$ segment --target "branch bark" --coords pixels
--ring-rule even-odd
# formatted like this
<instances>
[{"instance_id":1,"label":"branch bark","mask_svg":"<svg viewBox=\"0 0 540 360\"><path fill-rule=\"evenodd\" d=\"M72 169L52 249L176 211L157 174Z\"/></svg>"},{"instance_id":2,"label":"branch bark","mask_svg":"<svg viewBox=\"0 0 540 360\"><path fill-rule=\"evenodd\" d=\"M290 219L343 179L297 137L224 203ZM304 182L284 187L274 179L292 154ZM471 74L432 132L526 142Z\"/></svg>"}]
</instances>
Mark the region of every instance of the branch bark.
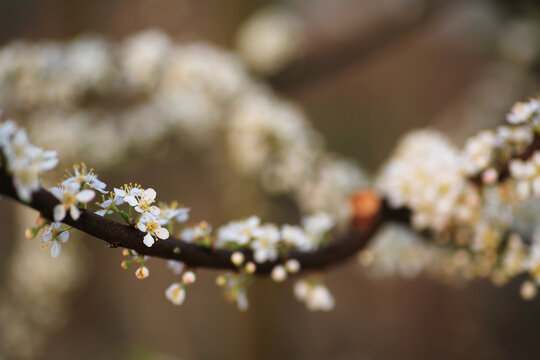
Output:
<instances>
[{"instance_id":1,"label":"branch bark","mask_svg":"<svg viewBox=\"0 0 540 360\"><path fill-rule=\"evenodd\" d=\"M105 241L113 247L122 247L134 250L140 254L166 259L180 260L190 267L201 267L219 269L237 270L237 268L230 260L232 251L217 249L212 249L199 245L188 243L172 237L165 240L159 240L150 248L144 245L142 239L145 234L137 229L111 220L81 209L81 217L75 221L68 214L62 222L96 238ZM360 215L362 219L361 223L351 223L347 230L336 238L330 245L313 252L304 252L292 251L287 258L297 259L300 263L302 271L320 270L342 262L353 256L366 245L377 230L385 217L385 213L393 212L379 200L379 206L374 208L372 212ZM17 195L10 176L3 171L0 171L0 193L13 199L40 212L44 217L52 220L54 206L60 202L48 191L42 188L34 192L30 203L23 202ZM257 265L257 274L269 274L274 266L283 261L278 260ZM247 261L251 261L253 256L251 251L243 251Z\"/></svg>"},{"instance_id":2,"label":"branch bark","mask_svg":"<svg viewBox=\"0 0 540 360\"><path fill-rule=\"evenodd\" d=\"M381 24L376 24L372 30L361 26L355 26L359 29L343 28L353 33L349 34L343 34L330 41L321 40L321 34L315 31L307 40L305 53L299 58L277 73L268 76L266 80L275 90L285 93L292 93L299 89L308 87L329 77L335 75L336 70L342 71L350 67L355 66L401 40L426 24L444 8L446 0L427 1L422 12L414 21L397 21L389 15L387 20Z\"/></svg>"}]
</instances>

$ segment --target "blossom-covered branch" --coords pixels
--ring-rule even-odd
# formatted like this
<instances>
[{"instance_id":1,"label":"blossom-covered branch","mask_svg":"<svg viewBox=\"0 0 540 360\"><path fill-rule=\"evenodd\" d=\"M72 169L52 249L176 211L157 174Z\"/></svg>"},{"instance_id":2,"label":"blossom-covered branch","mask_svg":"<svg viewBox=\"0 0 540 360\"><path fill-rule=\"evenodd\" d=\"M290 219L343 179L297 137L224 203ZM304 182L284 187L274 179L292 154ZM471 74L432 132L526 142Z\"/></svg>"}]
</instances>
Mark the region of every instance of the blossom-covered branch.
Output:
<instances>
[{"instance_id":1,"label":"blossom-covered branch","mask_svg":"<svg viewBox=\"0 0 540 360\"><path fill-rule=\"evenodd\" d=\"M109 243L111 247L122 247L136 251L139 255L147 255L161 258L181 261L189 267L202 267L235 270L239 268L231 259L233 251L218 249L213 249L185 242L172 237L157 241L151 248L142 243L145 233L135 228L108 219L85 210L80 210L80 216L75 221L71 216L67 216L61 221L72 227ZM365 246L381 222L381 207L372 207L371 213L359 214L362 223L358 226L352 226L328 246L313 252L290 251L288 258L298 260L302 270L319 270L336 264L349 258ZM28 203L19 196L13 182L13 178L2 169L0 173L0 193L10 197L38 211L49 220L54 220L54 208L61 203L52 193L44 189L40 188L33 192L31 199ZM256 270L257 274L268 274L282 260L275 260L258 264ZM253 260L253 251L244 251L245 262ZM364 202L373 202L377 198L372 193L373 199L366 197Z\"/></svg>"}]
</instances>

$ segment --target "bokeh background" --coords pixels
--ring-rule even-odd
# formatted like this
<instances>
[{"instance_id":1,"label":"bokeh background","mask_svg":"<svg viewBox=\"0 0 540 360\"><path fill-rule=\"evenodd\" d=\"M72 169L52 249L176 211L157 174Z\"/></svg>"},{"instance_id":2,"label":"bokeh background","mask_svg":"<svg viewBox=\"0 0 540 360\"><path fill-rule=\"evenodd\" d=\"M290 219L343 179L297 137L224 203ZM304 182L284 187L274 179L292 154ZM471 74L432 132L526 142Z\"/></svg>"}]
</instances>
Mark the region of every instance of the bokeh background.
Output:
<instances>
[{"instance_id":1,"label":"bokeh background","mask_svg":"<svg viewBox=\"0 0 540 360\"><path fill-rule=\"evenodd\" d=\"M540 11L535 1L349 0L294 0L277 2L245 0L146 0L74 1L1 0L0 5L0 46L16 40L66 40L92 32L116 41L147 28L160 28L178 42L207 41L229 49L236 49L238 31L254 12L278 4L298 16L304 28L301 50L283 69L258 75L284 97L301 105L332 151L350 157L370 171L375 171L388 155L399 137L412 128L430 126L443 131L459 144L477 130L501 123L512 102L537 94L540 75ZM172 278L163 261L151 261L151 278L141 281L120 268L121 252L104 248L103 243L84 237L65 246L82 247L78 265L86 270L63 303L62 317L43 334L24 334L28 347L36 337L44 338L42 346L27 356L38 359L449 359L462 358L478 359L535 358L540 356L537 340L540 329L540 301L524 302L519 296L518 281L499 289L481 280L455 287L428 279L371 278L353 261L327 273L327 282L337 301L334 312L312 314L294 299L290 284L275 284L268 280L257 281L249 290L250 310L244 313L224 301L214 282L215 271L199 270L197 283L189 288L186 304L175 308L162 295ZM174 142L98 174L110 185L135 180L156 186L162 199L178 199L192 208L192 218L205 219L217 224L259 211L264 201L267 217L277 221L296 221L299 212L288 199L270 197L255 189L227 185L213 175L213 166L201 163L198 154ZM21 227L12 226L18 207L3 198L0 202L2 231L0 247L0 289L7 292L10 273L6 271L17 241L28 241L15 234ZM5 352L6 358L21 356L26 352L11 353ZM53 276L47 281L63 281Z\"/></svg>"}]
</instances>

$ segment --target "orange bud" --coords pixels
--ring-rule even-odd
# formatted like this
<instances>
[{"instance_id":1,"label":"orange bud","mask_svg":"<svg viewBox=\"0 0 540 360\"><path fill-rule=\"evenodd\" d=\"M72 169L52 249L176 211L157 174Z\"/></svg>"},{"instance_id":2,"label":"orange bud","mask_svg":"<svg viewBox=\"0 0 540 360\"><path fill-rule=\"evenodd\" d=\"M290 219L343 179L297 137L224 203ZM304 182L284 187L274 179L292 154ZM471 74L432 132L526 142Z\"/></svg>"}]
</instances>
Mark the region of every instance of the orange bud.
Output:
<instances>
[{"instance_id":1,"label":"orange bud","mask_svg":"<svg viewBox=\"0 0 540 360\"><path fill-rule=\"evenodd\" d=\"M355 192L351 197L351 203L354 223L357 229L363 230L369 227L374 221L381 211L382 203L380 196L370 189L365 189Z\"/></svg>"}]
</instances>

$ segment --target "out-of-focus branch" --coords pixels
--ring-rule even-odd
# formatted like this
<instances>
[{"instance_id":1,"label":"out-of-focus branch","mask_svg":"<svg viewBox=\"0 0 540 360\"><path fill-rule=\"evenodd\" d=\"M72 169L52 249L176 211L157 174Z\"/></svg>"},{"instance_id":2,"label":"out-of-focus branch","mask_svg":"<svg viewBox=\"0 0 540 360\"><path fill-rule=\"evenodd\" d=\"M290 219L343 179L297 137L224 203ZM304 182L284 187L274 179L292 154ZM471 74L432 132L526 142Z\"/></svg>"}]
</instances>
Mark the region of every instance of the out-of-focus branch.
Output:
<instances>
[{"instance_id":1,"label":"out-of-focus branch","mask_svg":"<svg viewBox=\"0 0 540 360\"><path fill-rule=\"evenodd\" d=\"M329 41L322 41L319 34L315 32L308 34L304 52L299 58L280 71L269 76L266 80L277 90L283 92L292 92L300 88L307 87L346 68L357 64L375 54L381 50L390 46L424 25L437 13L444 1L437 0L425 2L420 14L413 20L401 21L391 17L374 29L367 29L359 25L354 29L346 28L352 33L334 37Z\"/></svg>"},{"instance_id":2,"label":"out-of-focus branch","mask_svg":"<svg viewBox=\"0 0 540 360\"><path fill-rule=\"evenodd\" d=\"M233 270L237 269L231 261L231 251L216 249L211 249L200 245L188 243L172 237L165 240L159 240L151 247L145 246L142 241L144 234L137 229L121 224L88 211L81 210L81 217L75 221L67 215L63 222L81 231L106 242L112 247L122 247L134 250L139 254L181 261L191 267L201 267ZM347 230L336 238L331 244L314 252L307 252L291 251L288 258L296 259L300 262L302 271L319 270L342 262L353 256L367 244L385 218L395 215L380 199L374 192L368 190L356 195L353 202L355 218ZM0 170L0 193L9 197L40 212L45 218L52 219L54 206L58 204L58 200L49 192L42 188L33 193L31 203L25 203L17 196L11 176ZM281 261L277 260L257 265L257 274L267 274ZM246 262L253 259L252 251L245 251Z\"/></svg>"}]
</instances>

